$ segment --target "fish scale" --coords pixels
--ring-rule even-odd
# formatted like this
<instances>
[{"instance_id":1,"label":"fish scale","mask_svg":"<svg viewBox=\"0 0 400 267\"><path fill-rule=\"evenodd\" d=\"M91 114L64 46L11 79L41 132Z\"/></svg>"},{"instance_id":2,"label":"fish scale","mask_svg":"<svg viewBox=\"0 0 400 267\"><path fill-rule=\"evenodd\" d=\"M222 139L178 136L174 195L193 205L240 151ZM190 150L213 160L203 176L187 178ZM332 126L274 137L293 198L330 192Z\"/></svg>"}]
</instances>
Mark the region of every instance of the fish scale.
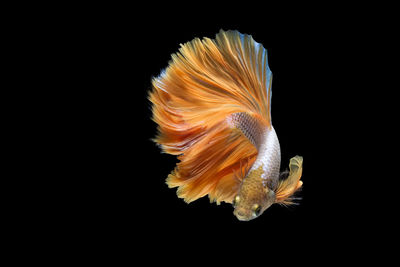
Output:
<instances>
[{"instance_id":1,"label":"fish scale","mask_svg":"<svg viewBox=\"0 0 400 267\"><path fill-rule=\"evenodd\" d=\"M242 131L242 132L257 149L258 153L257 158L253 165L249 171L250 172L257 169L262 166L263 171L261 178L264 186L268 185L272 188L276 188L279 176L281 157L280 146L279 141L274 128L272 127L263 127L257 119L247 113L234 113L228 119L228 123Z\"/></svg>"}]
</instances>

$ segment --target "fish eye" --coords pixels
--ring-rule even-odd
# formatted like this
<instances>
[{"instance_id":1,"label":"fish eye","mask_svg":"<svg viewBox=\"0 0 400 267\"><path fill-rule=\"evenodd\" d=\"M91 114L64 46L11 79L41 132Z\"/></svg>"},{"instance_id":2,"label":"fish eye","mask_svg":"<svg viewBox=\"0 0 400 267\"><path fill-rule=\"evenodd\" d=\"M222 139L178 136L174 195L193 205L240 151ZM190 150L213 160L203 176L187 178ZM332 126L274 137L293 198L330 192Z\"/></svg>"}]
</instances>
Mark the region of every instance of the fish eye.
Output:
<instances>
[{"instance_id":1,"label":"fish eye","mask_svg":"<svg viewBox=\"0 0 400 267\"><path fill-rule=\"evenodd\" d=\"M234 206L240 201L240 197L238 196L237 196L233 199L232 204Z\"/></svg>"},{"instance_id":2,"label":"fish eye","mask_svg":"<svg viewBox=\"0 0 400 267\"><path fill-rule=\"evenodd\" d=\"M253 207L254 215L257 216L259 215L261 210L261 206L257 204L256 203Z\"/></svg>"}]
</instances>

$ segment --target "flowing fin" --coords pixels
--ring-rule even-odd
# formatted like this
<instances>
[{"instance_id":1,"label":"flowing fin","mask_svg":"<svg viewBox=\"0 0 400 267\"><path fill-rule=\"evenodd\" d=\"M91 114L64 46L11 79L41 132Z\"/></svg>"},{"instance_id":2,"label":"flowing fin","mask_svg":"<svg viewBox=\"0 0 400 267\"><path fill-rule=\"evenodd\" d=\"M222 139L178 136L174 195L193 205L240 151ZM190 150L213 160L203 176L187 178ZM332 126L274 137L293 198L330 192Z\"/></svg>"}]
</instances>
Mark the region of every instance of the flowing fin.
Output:
<instances>
[{"instance_id":1,"label":"flowing fin","mask_svg":"<svg viewBox=\"0 0 400 267\"><path fill-rule=\"evenodd\" d=\"M288 205L293 204L291 197L296 191L300 189L303 183L301 180L303 159L301 156L296 156L291 159L290 158L289 167L290 170L289 175L286 179L279 181L277 189L275 193L276 195L276 202L281 204Z\"/></svg>"},{"instance_id":2,"label":"flowing fin","mask_svg":"<svg viewBox=\"0 0 400 267\"><path fill-rule=\"evenodd\" d=\"M172 60L166 70L153 80L153 89L148 98L153 104L153 119L158 125L158 134L154 140L160 145L164 152L177 155L180 161L173 172L167 178L168 187L179 187L176 193L188 203L208 194L211 201L222 202L231 202L240 184L240 179L236 179L234 173L245 171L243 161L253 164L257 155L257 149L252 138L256 138L256 131L243 131L243 123L256 121L267 127L271 126L270 108L272 75L268 66L266 50L248 35L243 35L236 31L221 31L214 41L208 38L196 39L181 46L179 53L172 55ZM232 114L241 114L242 122L232 123Z\"/></svg>"}]
</instances>

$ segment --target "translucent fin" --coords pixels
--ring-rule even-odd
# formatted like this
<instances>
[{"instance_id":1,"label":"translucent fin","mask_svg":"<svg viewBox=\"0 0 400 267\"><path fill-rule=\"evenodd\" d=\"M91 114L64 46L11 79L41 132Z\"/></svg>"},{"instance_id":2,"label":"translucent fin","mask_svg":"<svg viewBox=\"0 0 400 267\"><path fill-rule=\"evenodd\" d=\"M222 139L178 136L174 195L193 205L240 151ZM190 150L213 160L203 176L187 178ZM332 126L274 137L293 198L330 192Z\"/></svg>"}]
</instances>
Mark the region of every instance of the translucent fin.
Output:
<instances>
[{"instance_id":1,"label":"translucent fin","mask_svg":"<svg viewBox=\"0 0 400 267\"><path fill-rule=\"evenodd\" d=\"M246 161L252 164L256 158L257 152L256 148L242 132L240 128L232 126L228 119L233 114L249 114L249 118L255 117L266 126L271 126L270 110L271 90L271 81L272 75L268 67L266 50L259 44L254 41L251 36L241 34L236 31L221 31L214 41L208 38L196 39L181 46L179 53L172 55L172 60L166 70L158 77L153 80L153 89L148 98L153 104L153 119L158 125L158 135L154 140L160 145L164 152L177 155L180 161L173 172L167 177L167 184L171 187L179 187L177 192L179 196L190 202L208 194L211 200L218 203L222 201L231 202L240 182L233 173L242 171L241 164Z\"/></svg>"},{"instance_id":2,"label":"translucent fin","mask_svg":"<svg viewBox=\"0 0 400 267\"><path fill-rule=\"evenodd\" d=\"M293 204L290 197L299 189L300 189L303 183L300 179L301 179L302 171L303 157L299 156L296 156L291 159L290 158L289 167L290 170L289 175L286 179L279 181L277 189L275 193L276 195L276 202L287 205Z\"/></svg>"}]
</instances>

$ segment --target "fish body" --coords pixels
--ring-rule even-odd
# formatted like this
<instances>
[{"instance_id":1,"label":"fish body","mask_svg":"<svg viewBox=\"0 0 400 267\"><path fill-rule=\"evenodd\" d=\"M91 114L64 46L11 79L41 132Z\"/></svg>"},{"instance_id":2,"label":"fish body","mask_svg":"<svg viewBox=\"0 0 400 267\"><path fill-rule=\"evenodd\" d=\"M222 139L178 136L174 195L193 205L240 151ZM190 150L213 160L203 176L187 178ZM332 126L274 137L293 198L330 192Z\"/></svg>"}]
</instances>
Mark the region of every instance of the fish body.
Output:
<instances>
[{"instance_id":1,"label":"fish body","mask_svg":"<svg viewBox=\"0 0 400 267\"><path fill-rule=\"evenodd\" d=\"M267 51L250 36L234 31L221 31L214 40L207 38L202 40L197 39L183 45L178 53L173 55L169 65L158 78L153 79L153 89L148 97L153 105L153 119L158 125L158 134L154 141L159 144L164 152L176 155L180 161L173 172L167 178L168 187L178 187L177 195L188 203L206 195L214 202L225 202L234 204L234 214L240 220L250 220L256 218L274 203L290 204L291 195L301 187L302 158L298 156L294 157L289 165L290 173L286 179L280 179L281 152L278 138L271 121L272 74L267 63Z\"/></svg>"}]
</instances>

